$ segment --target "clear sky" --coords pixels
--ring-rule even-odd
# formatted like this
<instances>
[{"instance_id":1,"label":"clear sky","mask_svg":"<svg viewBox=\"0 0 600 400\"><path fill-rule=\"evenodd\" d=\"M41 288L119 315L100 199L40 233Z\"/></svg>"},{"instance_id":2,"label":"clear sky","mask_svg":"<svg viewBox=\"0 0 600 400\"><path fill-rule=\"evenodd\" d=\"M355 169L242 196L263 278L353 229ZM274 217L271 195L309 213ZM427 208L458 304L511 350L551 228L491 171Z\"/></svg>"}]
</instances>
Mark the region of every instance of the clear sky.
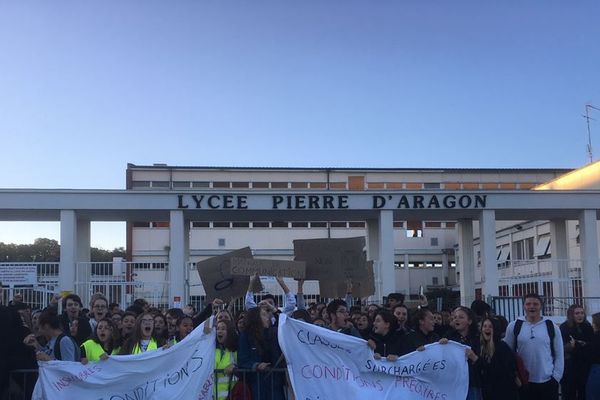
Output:
<instances>
[{"instance_id":1,"label":"clear sky","mask_svg":"<svg viewBox=\"0 0 600 400\"><path fill-rule=\"evenodd\" d=\"M0 0L0 188L124 188L126 163L146 164L254 166L457 167L577 167L586 163L587 130L582 114L586 103L600 104L600 1L452 1L356 0L146 1L107 0L92 2ZM0 223L0 242L30 242L37 236L58 237L58 224L33 225ZM125 244L123 224L93 224L92 244L108 248ZM591 138L600 157L600 112L595 111Z\"/></svg>"}]
</instances>

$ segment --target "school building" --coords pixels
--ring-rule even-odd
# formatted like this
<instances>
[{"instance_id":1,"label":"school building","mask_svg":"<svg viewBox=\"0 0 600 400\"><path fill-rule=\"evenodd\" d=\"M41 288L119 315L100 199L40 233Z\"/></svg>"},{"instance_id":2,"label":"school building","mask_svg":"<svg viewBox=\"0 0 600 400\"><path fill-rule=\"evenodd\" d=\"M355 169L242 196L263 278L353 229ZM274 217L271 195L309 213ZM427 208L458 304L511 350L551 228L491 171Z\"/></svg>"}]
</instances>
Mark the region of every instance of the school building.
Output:
<instances>
[{"instance_id":1,"label":"school building","mask_svg":"<svg viewBox=\"0 0 600 400\"><path fill-rule=\"evenodd\" d=\"M61 222L61 261L55 265L36 265L38 276L37 286L76 291L85 297L99 289L123 304L135 297L145 297L162 306L201 300L205 293L195 268L198 261L250 245L256 258L293 259L294 239L367 237L367 258L374 261L376 301L392 291L415 295L420 288L457 290L464 305L476 298L519 296L534 290L563 304L587 297L589 309L597 308L594 298L600 298L600 280L597 218L600 207L600 168L597 162L576 170L556 169L301 168L188 167L163 165L127 165L125 190L0 190L0 220L34 221L53 220ZM90 221L127 221L127 259L108 263L91 263L89 253ZM306 295L318 295L317 282L306 282ZM279 294L275 280L265 279L266 290ZM289 279L289 287L295 291L295 282Z\"/></svg>"}]
</instances>

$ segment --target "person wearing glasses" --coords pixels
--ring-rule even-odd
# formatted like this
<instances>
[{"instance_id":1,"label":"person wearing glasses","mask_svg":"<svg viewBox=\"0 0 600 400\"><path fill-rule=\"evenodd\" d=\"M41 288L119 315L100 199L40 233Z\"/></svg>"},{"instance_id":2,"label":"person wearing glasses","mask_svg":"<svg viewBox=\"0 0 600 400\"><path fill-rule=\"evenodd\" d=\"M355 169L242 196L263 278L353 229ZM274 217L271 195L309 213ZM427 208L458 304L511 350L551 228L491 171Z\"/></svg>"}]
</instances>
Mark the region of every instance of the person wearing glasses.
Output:
<instances>
[{"instance_id":1,"label":"person wearing glasses","mask_svg":"<svg viewBox=\"0 0 600 400\"><path fill-rule=\"evenodd\" d=\"M335 299L328 304L326 309L330 319L329 328L334 331L357 337L362 338L360 334L350 321L350 316L347 304L344 300L339 299Z\"/></svg>"},{"instance_id":2,"label":"person wearing glasses","mask_svg":"<svg viewBox=\"0 0 600 400\"><path fill-rule=\"evenodd\" d=\"M121 348L120 355L137 354L153 350L157 350L159 347L158 342L153 335L154 329L154 316L150 313L143 313L137 317L134 329L130 337L126 340Z\"/></svg>"},{"instance_id":3,"label":"person wearing glasses","mask_svg":"<svg viewBox=\"0 0 600 400\"><path fill-rule=\"evenodd\" d=\"M541 297L537 294L526 294L524 301L524 308L525 316L510 323L507 328L504 340L512 350L517 352L521 356L524 365L529 373L529 383L521 387L521 400L558 400L559 385L564 369L564 360L563 343L560 330L556 325L542 316L542 309L543 303Z\"/></svg>"},{"instance_id":4,"label":"person wearing glasses","mask_svg":"<svg viewBox=\"0 0 600 400\"><path fill-rule=\"evenodd\" d=\"M94 317L89 320L92 331L94 331L99 321L107 317L108 315L108 300L103 295L97 294L94 298L91 303L91 315Z\"/></svg>"}]
</instances>

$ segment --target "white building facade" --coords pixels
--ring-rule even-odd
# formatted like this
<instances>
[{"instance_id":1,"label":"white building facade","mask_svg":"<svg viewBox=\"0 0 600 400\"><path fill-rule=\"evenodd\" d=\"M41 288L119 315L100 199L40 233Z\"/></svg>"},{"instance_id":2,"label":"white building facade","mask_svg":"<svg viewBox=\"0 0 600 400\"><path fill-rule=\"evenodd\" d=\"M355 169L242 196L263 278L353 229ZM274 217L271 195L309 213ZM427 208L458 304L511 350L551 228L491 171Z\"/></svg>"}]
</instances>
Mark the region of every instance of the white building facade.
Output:
<instances>
[{"instance_id":1,"label":"white building facade","mask_svg":"<svg viewBox=\"0 0 600 400\"><path fill-rule=\"evenodd\" d=\"M553 169L353 169L172 167L165 165L141 166L130 164L127 169L127 189L119 191L0 190L0 220L59 220L61 224L61 261L55 278L58 289L89 293L99 290L105 292L116 301L125 303L135 297L148 297L157 305L168 306L202 298L204 291L195 268L195 262L248 245L259 258L292 259L294 239L367 236L367 256L375 262L376 301L391 292L416 294L421 286L430 289L450 288L461 291L461 303L468 304L477 297L521 295L528 291L536 291L551 297L600 297L600 284L597 216L600 209L599 188L532 190L573 171ZM89 261L90 221L127 221L127 261L108 265L95 265ZM307 282L305 294L318 295L317 282ZM267 289L276 292L277 288L266 280ZM289 285L294 291L295 285L290 279Z\"/></svg>"}]
</instances>

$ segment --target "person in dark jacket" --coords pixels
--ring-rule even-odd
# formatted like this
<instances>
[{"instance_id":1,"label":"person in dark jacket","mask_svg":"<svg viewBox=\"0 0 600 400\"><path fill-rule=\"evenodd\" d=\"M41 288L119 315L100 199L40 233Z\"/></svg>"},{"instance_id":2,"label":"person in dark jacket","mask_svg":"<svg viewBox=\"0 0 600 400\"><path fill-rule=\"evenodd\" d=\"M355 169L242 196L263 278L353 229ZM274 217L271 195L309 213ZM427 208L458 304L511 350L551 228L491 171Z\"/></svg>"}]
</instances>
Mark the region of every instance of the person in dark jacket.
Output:
<instances>
[{"instance_id":1,"label":"person in dark jacket","mask_svg":"<svg viewBox=\"0 0 600 400\"><path fill-rule=\"evenodd\" d=\"M81 315L82 302L79 296L75 294L69 294L62 299L63 312L60 316L60 322L61 328L65 334L71 336L71 328L73 324L77 324L77 334L73 337L79 346L91 337L92 331L88 318Z\"/></svg>"},{"instance_id":2,"label":"person in dark jacket","mask_svg":"<svg viewBox=\"0 0 600 400\"><path fill-rule=\"evenodd\" d=\"M373 331L368 341L368 345L374 350L375 356L374 354L375 359L385 358L389 361L396 361L401 351L400 335L396 329L396 319L389 311L382 309L376 313L373 325Z\"/></svg>"},{"instance_id":3,"label":"person in dark jacket","mask_svg":"<svg viewBox=\"0 0 600 400\"><path fill-rule=\"evenodd\" d=\"M434 331L434 321L432 312L426 308L420 308L415 312L414 319L414 325L415 329L400 339L401 350L399 355L401 356L420 349L427 344L435 343L441 339Z\"/></svg>"},{"instance_id":4,"label":"person in dark jacket","mask_svg":"<svg viewBox=\"0 0 600 400\"><path fill-rule=\"evenodd\" d=\"M585 386L589 370L587 365L584 361L584 355L588 343L592 340L593 334L593 329L591 324L587 321L585 311L583 307L579 305L571 305L567 311L567 320L560 325L560 329L563 342L565 355L564 371L561 383L562 400L585 400Z\"/></svg>"},{"instance_id":5,"label":"person in dark jacket","mask_svg":"<svg viewBox=\"0 0 600 400\"><path fill-rule=\"evenodd\" d=\"M518 399L518 387L516 381L517 374L515 357L512 351L505 342L501 340L501 333L497 322L489 317L485 317L481 324L481 329L480 340L481 348L479 353L480 363L482 396L484 400L497 400Z\"/></svg>"},{"instance_id":6,"label":"person in dark jacket","mask_svg":"<svg viewBox=\"0 0 600 400\"><path fill-rule=\"evenodd\" d=\"M284 373L271 371L272 368L284 368L282 353L278 344L276 328L272 326L269 312L262 307L256 307L248 310L246 320L246 329L240 334L238 350L238 367L242 369L248 369L256 372L245 374L246 383L250 386L253 400L284 400Z\"/></svg>"},{"instance_id":7,"label":"person in dark jacket","mask_svg":"<svg viewBox=\"0 0 600 400\"><path fill-rule=\"evenodd\" d=\"M476 316L469 308L460 306L453 311L453 330L447 333L446 338L460 343L470 347L466 352L469 362L469 390L466 400L481 400L481 373L480 368L481 360L478 355L480 352L480 341L477 324Z\"/></svg>"},{"instance_id":8,"label":"person in dark jacket","mask_svg":"<svg viewBox=\"0 0 600 400\"><path fill-rule=\"evenodd\" d=\"M596 313L592 315L592 324L594 333L590 342L587 346L584 357L585 362L589 367L589 374L587 378L585 400L600 400L600 313Z\"/></svg>"}]
</instances>

